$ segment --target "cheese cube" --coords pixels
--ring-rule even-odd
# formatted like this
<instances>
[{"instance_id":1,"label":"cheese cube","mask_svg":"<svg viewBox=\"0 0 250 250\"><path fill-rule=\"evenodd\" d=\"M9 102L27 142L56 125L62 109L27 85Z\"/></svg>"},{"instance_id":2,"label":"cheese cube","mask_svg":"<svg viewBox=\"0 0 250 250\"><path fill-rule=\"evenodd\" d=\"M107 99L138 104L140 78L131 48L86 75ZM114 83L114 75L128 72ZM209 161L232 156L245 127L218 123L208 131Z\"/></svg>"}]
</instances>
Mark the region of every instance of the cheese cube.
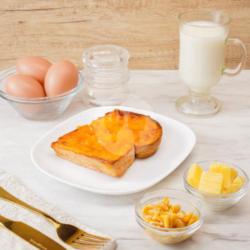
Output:
<instances>
[{"instance_id":1,"label":"cheese cube","mask_svg":"<svg viewBox=\"0 0 250 250\"><path fill-rule=\"evenodd\" d=\"M232 183L230 190L230 192L236 192L241 188L244 183L243 179L241 177L237 176Z\"/></svg>"},{"instance_id":2,"label":"cheese cube","mask_svg":"<svg viewBox=\"0 0 250 250\"><path fill-rule=\"evenodd\" d=\"M201 167L197 164L195 163L193 164L192 164L188 171L187 177L187 181L192 187L197 188L198 188L200 180L201 175L203 171Z\"/></svg>"},{"instance_id":3,"label":"cheese cube","mask_svg":"<svg viewBox=\"0 0 250 250\"><path fill-rule=\"evenodd\" d=\"M212 194L219 194L222 192L223 182L223 176L221 173L207 172L203 172L200 179L199 188L200 191Z\"/></svg>"},{"instance_id":4,"label":"cheese cube","mask_svg":"<svg viewBox=\"0 0 250 250\"><path fill-rule=\"evenodd\" d=\"M229 187L230 189L231 183L231 168L225 165L222 165L222 172L221 172L223 175L223 188L227 190Z\"/></svg>"},{"instance_id":5,"label":"cheese cube","mask_svg":"<svg viewBox=\"0 0 250 250\"><path fill-rule=\"evenodd\" d=\"M222 167L219 163L215 162L211 164L209 170L209 172L217 173L221 173L221 171Z\"/></svg>"},{"instance_id":6,"label":"cheese cube","mask_svg":"<svg viewBox=\"0 0 250 250\"><path fill-rule=\"evenodd\" d=\"M232 179L232 174L235 175L235 171L233 171L231 167L225 164L221 163L214 163L210 165L209 172L217 173L221 173L223 176L223 190L225 191L229 189L231 185ZM236 174L237 176L237 171Z\"/></svg>"},{"instance_id":7,"label":"cheese cube","mask_svg":"<svg viewBox=\"0 0 250 250\"><path fill-rule=\"evenodd\" d=\"M231 181L233 181L238 175L238 173L236 169L232 168L231 169Z\"/></svg>"}]
</instances>

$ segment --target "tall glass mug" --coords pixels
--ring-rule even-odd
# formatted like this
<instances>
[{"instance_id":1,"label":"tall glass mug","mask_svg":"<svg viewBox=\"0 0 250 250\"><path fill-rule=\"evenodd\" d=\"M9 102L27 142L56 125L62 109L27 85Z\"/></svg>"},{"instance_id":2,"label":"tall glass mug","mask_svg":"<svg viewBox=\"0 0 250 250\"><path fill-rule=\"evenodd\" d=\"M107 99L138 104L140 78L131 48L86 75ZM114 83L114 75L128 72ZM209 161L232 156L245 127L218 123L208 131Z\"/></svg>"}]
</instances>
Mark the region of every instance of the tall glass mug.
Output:
<instances>
[{"instance_id":1,"label":"tall glass mug","mask_svg":"<svg viewBox=\"0 0 250 250\"><path fill-rule=\"evenodd\" d=\"M222 75L234 76L240 73L246 61L246 48L242 41L236 38L228 38L230 18L225 13L218 11L191 11L182 14L179 16L180 24L180 41L179 64L179 71L181 79L189 89L189 95L181 97L176 101L176 106L179 111L186 114L195 115L210 115L218 112L221 106L220 102L209 94L211 90L219 81ZM237 67L233 69L229 69L225 67L225 49L228 44L235 46L239 46L241 53L241 59Z\"/></svg>"}]
</instances>

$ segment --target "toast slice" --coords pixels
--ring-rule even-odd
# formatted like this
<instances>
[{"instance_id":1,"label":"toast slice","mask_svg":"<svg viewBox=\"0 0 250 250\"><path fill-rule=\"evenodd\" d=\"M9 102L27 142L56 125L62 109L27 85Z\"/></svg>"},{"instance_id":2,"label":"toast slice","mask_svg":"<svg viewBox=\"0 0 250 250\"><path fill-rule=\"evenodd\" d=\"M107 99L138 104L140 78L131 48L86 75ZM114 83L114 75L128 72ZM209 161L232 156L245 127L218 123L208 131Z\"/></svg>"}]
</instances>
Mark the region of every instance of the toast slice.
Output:
<instances>
[{"instance_id":1,"label":"toast slice","mask_svg":"<svg viewBox=\"0 0 250 250\"><path fill-rule=\"evenodd\" d=\"M51 146L59 157L70 161L82 166L90 168L104 173L108 175L117 177L122 176L135 160L135 157L140 158L145 158L155 153L160 144L162 135L162 129L160 124L148 116L126 111L115 110L93 121L90 124L81 126L75 130L64 135L55 142L53 142Z\"/></svg>"}]
</instances>

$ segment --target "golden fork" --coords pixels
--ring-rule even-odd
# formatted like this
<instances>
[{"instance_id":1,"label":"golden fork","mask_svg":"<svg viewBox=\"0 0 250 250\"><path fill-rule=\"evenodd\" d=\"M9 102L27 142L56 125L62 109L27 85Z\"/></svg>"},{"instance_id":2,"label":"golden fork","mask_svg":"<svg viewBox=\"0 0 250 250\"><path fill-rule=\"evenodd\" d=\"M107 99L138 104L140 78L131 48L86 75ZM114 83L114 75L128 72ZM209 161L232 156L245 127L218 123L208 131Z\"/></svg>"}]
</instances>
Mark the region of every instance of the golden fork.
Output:
<instances>
[{"instance_id":1,"label":"golden fork","mask_svg":"<svg viewBox=\"0 0 250 250\"><path fill-rule=\"evenodd\" d=\"M72 247L77 249L88 250L97 250L105 248L109 249L108 246L114 244L110 238L98 236L87 232L69 224L65 224L61 223L46 213L26 203L9 193L2 187L0 187L0 198L8 201L23 207L42 216L43 217L53 224L56 229L57 234L60 239L67 244Z\"/></svg>"}]
</instances>

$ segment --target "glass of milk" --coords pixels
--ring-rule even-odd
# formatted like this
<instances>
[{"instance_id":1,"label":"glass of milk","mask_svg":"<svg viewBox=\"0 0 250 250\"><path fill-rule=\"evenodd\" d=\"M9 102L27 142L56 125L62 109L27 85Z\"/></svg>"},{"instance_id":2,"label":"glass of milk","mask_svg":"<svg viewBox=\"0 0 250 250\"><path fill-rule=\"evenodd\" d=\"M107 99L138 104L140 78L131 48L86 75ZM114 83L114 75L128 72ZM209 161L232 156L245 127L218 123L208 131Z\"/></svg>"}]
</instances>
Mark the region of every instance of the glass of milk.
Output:
<instances>
[{"instance_id":1,"label":"glass of milk","mask_svg":"<svg viewBox=\"0 0 250 250\"><path fill-rule=\"evenodd\" d=\"M228 75L233 76L238 74L242 69L246 61L246 48L242 41L236 38L228 38L230 18L225 13L218 11L191 11L182 14L179 16L180 22L180 41L179 64L179 71L181 79L188 88L189 90L189 95L181 97L176 101L176 107L180 112L191 115L210 115L219 111L221 104L216 98L211 96L211 90L219 81L222 75ZM235 46L240 46L241 58L239 63L236 68L231 69L225 68L225 49L228 44Z\"/></svg>"}]
</instances>

